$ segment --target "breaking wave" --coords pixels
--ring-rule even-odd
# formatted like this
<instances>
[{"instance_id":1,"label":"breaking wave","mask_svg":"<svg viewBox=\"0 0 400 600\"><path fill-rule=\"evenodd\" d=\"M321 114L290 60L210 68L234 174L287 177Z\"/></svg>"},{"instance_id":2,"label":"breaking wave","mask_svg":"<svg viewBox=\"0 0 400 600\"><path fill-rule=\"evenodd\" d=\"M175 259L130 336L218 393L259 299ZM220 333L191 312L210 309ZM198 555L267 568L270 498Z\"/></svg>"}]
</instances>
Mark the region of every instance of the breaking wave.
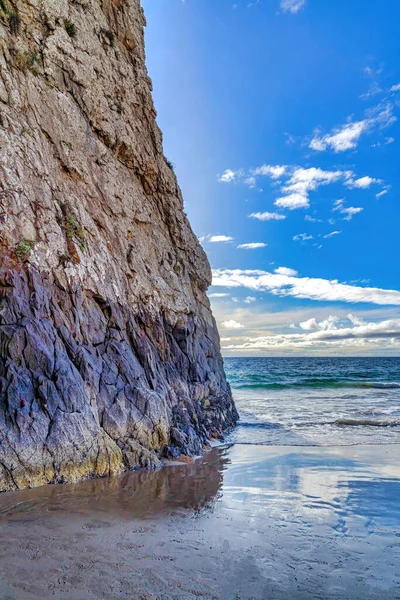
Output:
<instances>
[{"instance_id":1,"label":"breaking wave","mask_svg":"<svg viewBox=\"0 0 400 600\"><path fill-rule=\"evenodd\" d=\"M391 389L396 389L400 388L400 382L385 382L363 381L342 381L334 379L305 379L294 382L280 383L246 382L236 383L232 382L232 387L237 390L244 389L254 390L259 389L274 390L300 388L362 388Z\"/></svg>"}]
</instances>

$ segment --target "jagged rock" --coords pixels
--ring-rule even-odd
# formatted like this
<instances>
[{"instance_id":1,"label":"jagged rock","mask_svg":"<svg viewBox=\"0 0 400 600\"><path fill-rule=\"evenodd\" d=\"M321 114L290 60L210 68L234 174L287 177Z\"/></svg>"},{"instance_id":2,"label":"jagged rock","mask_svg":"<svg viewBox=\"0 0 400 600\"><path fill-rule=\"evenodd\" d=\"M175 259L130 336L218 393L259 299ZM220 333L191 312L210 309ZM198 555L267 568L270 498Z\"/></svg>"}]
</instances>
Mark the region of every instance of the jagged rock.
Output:
<instances>
[{"instance_id":1,"label":"jagged rock","mask_svg":"<svg viewBox=\"0 0 400 600\"><path fill-rule=\"evenodd\" d=\"M223 371L218 335L206 292L211 280L209 264L183 212L183 202L174 172L164 156L145 63L143 31L145 21L139 0L41 0L0 0L0 491L114 473L126 468L157 466L160 456L198 453L210 435L218 436L236 423L237 415Z\"/></svg>"}]
</instances>

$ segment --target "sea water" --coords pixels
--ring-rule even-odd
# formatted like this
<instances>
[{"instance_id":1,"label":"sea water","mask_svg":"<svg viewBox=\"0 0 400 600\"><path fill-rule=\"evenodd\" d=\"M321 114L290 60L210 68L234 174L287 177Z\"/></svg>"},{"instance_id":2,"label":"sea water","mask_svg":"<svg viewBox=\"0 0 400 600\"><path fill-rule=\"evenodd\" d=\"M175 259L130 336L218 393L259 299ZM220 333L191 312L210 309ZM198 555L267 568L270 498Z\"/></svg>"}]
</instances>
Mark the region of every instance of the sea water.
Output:
<instances>
[{"instance_id":1,"label":"sea water","mask_svg":"<svg viewBox=\"0 0 400 600\"><path fill-rule=\"evenodd\" d=\"M225 358L226 373L241 417L238 427L230 436L228 440L236 444L308 446L325 446L400 443L400 358L293 358Z\"/></svg>"}]
</instances>

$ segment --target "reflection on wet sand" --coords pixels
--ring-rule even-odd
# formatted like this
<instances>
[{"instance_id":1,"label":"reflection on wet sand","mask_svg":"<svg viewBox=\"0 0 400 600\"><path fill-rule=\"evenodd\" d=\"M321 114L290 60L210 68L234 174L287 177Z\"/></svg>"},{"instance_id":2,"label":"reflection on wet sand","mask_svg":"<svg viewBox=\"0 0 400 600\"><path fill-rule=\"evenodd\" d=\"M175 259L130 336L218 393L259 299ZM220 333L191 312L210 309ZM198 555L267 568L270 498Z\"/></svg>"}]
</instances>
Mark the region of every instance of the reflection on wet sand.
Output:
<instances>
[{"instance_id":1,"label":"reflection on wet sand","mask_svg":"<svg viewBox=\"0 0 400 600\"><path fill-rule=\"evenodd\" d=\"M254 461L254 450L252 446L234 446L231 455L233 464L226 473L223 488L225 504L230 506L251 505L253 518L258 512L267 514L268 518L275 517L278 521L292 522L294 527L301 522L310 522L315 528L322 518L324 525L346 534L348 530L347 523L351 521L353 534L357 525L358 535L368 535L374 531L381 533L385 527L400 527L400 457L397 445L324 448L263 447L258 452L259 460Z\"/></svg>"},{"instance_id":2,"label":"reflection on wet sand","mask_svg":"<svg viewBox=\"0 0 400 600\"><path fill-rule=\"evenodd\" d=\"M395 600L400 588L400 504L400 464L398 446L319 448L270 447L236 445L229 448L214 450L193 464L166 467L156 472L127 473L123 477L90 481L70 486L51 486L0 495L0 600L199 600L345 600Z\"/></svg>"},{"instance_id":3,"label":"reflection on wet sand","mask_svg":"<svg viewBox=\"0 0 400 600\"><path fill-rule=\"evenodd\" d=\"M206 508L210 508L219 496L223 480L223 472L229 462L226 449L219 452L211 452L190 464L171 465L155 471L146 471L128 472L121 476L109 478L94 479L71 485L49 485L29 490L0 494L0 520L21 519L25 520L39 518L53 514L86 515L96 513L102 513L122 519L151 517L174 513L180 510L190 510L196 513Z\"/></svg>"}]
</instances>

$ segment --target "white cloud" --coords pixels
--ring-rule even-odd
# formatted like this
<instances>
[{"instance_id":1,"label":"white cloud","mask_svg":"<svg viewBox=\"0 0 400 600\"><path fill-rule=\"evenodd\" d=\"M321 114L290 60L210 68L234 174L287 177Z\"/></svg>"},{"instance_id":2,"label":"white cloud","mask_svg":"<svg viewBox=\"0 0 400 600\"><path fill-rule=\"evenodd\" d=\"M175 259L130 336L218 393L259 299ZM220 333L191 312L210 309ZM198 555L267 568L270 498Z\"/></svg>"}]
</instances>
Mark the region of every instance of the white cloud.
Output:
<instances>
[{"instance_id":1,"label":"white cloud","mask_svg":"<svg viewBox=\"0 0 400 600\"><path fill-rule=\"evenodd\" d=\"M280 5L281 9L285 12L289 12L293 14L295 14L299 12L305 5L306 4L306 0L281 0Z\"/></svg>"},{"instance_id":2,"label":"white cloud","mask_svg":"<svg viewBox=\"0 0 400 600\"><path fill-rule=\"evenodd\" d=\"M274 165L276 166L268 165L263 165L252 170L253 176L268 176L274 179L279 179L285 174L288 167L285 165Z\"/></svg>"},{"instance_id":3,"label":"white cloud","mask_svg":"<svg viewBox=\"0 0 400 600\"><path fill-rule=\"evenodd\" d=\"M230 242L234 240L234 238L230 236L220 235L214 235L210 237L209 237L208 241L212 243L221 243Z\"/></svg>"},{"instance_id":4,"label":"white cloud","mask_svg":"<svg viewBox=\"0 0 400 600\"><path fill-rule=\"evenodd\" d=\"M338 235L342 233L342 231L334 231L330 233L323 236L325 239Z\"/></svg>"},{"instance_id":5,"label":"white cloud","mask_svg":"<svg viewBox=\"0 0 400 600\"><path fill-rule=\"evenodd\" d=\"M256 298L251 296L247 296L244 300L244 303L248 304L252 303L256 301Z\"/></svg>"},{"instance_id":6,"label":"white cloud","mask_svg":"<svg viewBox=\"0 0 400 600\"><path fill-rule=\"evenodd\" d=\"M229 183L234 181L240 173L240 171L236 171L229 169L228 169L219 177L218 181L225 183Z\"/></svg>"},{"instance_id":7,"label":"white cloud","mask_svg":"<svg viewBox=\"0 0 400 600\"><path fill-rule=\"evenodd\" d=\"M296 168L288 182L286 187L291 191L306 192L317 189L319 186L333 183L344 177L347 178L353 174L349 171L326 171L322 169L314 167L309 168Z\"/></svg>"},{"instance_id":8,"label":"white cloud","mask_svg":"<svg viewBox=\"0 0 400 600\"><path fill-rule=\"evenodd\" d=\"M278 198L275 202L275 206L282 208L287 208L291 210L302 208L309 208L309 200L307 196L297 193L289 194L289 195Z\"/></svg>"},{"instance_id":9,"label":"white cloud","mask_svg":"<svg viewBox=\"0 0 400 600\"><path fill-rule=\"evenodd\" d=\"M332 211L336 211L341 209L345 200L343 197L342 199L338 199L334 201L333 206L334 204L334 208L332 210Z\"/></svg>"},{"instance_id":10,"label":"white cloud","mask_svg":"<svg viewBox=\"0 0 400 600\"><path fill-rule=\"evenodd\" d=\"M400 291L394 290L359 286L340 283L336 280L328 280L320 278L299 277L289 276L258 270L230 270L218 269L213 271L213 286L228 288L244 288L256 291L266 291L278 296L288 296L319 301L345 302L352 303L364 302L380 305L395 305L400 306Z\"/></svg>"},{"instance_id":11,"label":"white cloud","mask_svg":"<svg viewBox=\"0 0 400 600\"><path fill-rule=\"evenodd\" d=\"M253 213L248 216L252 218L262 221L277 220L282 220L287 219L285 215L274 212L262 212L264 213L256 212L258 213Z\"/></svg>"},{"instance_id":12,"label":"white cloud","mask_svg":"<svg viewBox=\"0 0 400 600\"><path fill-rule=\"evenodd\" d=\"M376 198L378 199L383 196L387 194L389 190L385 189L380 192L376 194Z\"/></svg>"},{"instance_id":13,"label":"white cloud","mask_svg":"<svg viewBox=\"0 0 400 600\"><path fill-rule=\"evenodd\" d=\"M244 328L244 326L240 323L234 320L230 320L228 321L224 321L222 324L223 327L227 329L233 330L240 329Z\"/></svg>"},{"instance_id":14,"label":"white cloud","mask_svg":"<svg viewBox=\"0 0 400 600\"><path fill-rule=\"evenodd\" d=\"M368 122L365 120L357 122L345 124L341 128L335 129L332 134L327 134L321 137L315 135L310 144L310 148L311 148L317 151L325 151L329 146L336 152L340 152L355 148L361 135L368 129Z\"/></svg>"},{"instance_id":15,"label":"white cloud","mask_svg":"<svg viewBox=\"0 0 400 600\"><path fill-rule=\"evenodd\" d=\"M227 169L223 174L218 177L218 182L227 183L237 182L241 180L252 189L256 186L256 178L262 176L267 176L274 180L281 178L285 173L288 167L285 165L267 165L265 164L249 170L247 175L243 169L234 170L232 169Z\"/></svg>"},{"instance_id":16,"label":"white cloud","mask_svg":"<svg viewBox=\"0 0 400 600\"><path fill-rule=\"evenodd\" d=\"M390 88L390 92L396 92L400 91L400 83L395 85L394 85Z\"/></svg>"},{"instance_id":17,"label":"white cloud","mask_svg":"<svg viewBox=\"0 0 400 600\"><path fill-rule=\"evenodd\" d=\"M295 270L290 268L284 267L279 267L275 269L274 272L279 275L291 276L293 277L298 275L298 272Z\"/></svg>"},{"instance_id":18,"label":"white cloud","mask_svg":"<svg viewBox=\"0 0 400 600\"><path fill-rule=\"evenodd\" d=\"M322 186L334 183L341 179L348 180L354 174L350 171L326 171L322 169L314 167L308 168L302 168L298 167L293 170L290 177L282 188L282 190L286 195L276 200L275 205L280 207L287 208L292 210L298 208L309 208L309 192L317 189Z\"/></svg>"},{"instance_id":19,"label":"white cloud","mask_svg":"<svg viewBox=\"0 0 400 600\"><path fill-rule=\"evenodd\" d=\"M369 176L365 176L356 180L350 179L344 184L348 187L353 188L367 189L373 184L377 184L382 183L382 181L378 179L373 178Z\"/></svg>"},{"instance_id":20,"label":"white cloud","mask_svg":"<svg viewBox=\"0 0 400 600\"><path fill-rule=\"evenodd\" d=\"M210 295L209 293L209 298L218 298L229 297L230 294L226 293L211 293Z\"/></svg>"},{"instance_id":21,"label":"white cloud","mask_svg":"<svg viewBox=\"0 0 400 600\"><path fill-rule=\"evenodd\" d=\"M356 316L355 316L352 314L348 314L348 318L353 324L358 326L365 325L365 321Z\"/></svg>"},{"instance_id":22,"label":"white cloud","mask_svg":"<svg viewBox=\"0 0 400 600\"><path fill-rule=\"evenodd\" d=\"M340 211L340 213L345 215L344 220L350 221L354 215L359 213L365 210L361 207L344 207L344 199L339 199L334 202L334 207L331 211Z\"/></svg>"},{"instance_id":23,"label":"white cloud","mask_svg":"<svg viewBox=\"0 0 400 600\"><path fill-rule=\"evenodd\" d=\"M400 319L391 319L393 320L382 321L378 323L368 323L356 324L354 328L347 327L335 328L324 332L320 332L318 336L321 339L336 341L342 339L358 337L376 338L387 337L400 337Z\"/></svg>"},{"instance_id":24,"label":"white cloud","mask_svg":"<svg viewBox=\"0 0 400 600\"><path fill-rule=\"evenodd\" d=\"M267 247L267 245L266 243L258 242L254 242L250 243L247 243L241 244L236 247L239 249L244 249L249 250L263 248Z\"/></svg>"},{"instance_id":25,"label":"white cloud","mask_svg":"<svg viewBox=\"0 0 400 600\"><path fill-rule=\"evenodd\" d=\"M393 105L387 102L378 105L365 113L365 118L359 121L353 122L349 122L336 128L329 134L321 135L320 133L316 133L308 146L317 151L324 151L330 148L336 153L342 152L356 148L361 136L365 133L377 128L382 129L391 125L397 119L393 114Z\"/></svg>"},{"instance_id":26,"label":"white cloud","mask_svg":"<svg viewBox=\"0 0 400 600\"><path fill-rule=\"evenodd\" d=\"M317 330L318 328L318 324L315 318L311 318L306 321L302 322L299 323L299 327L304 330L307 331Z\"/></svg>"},{"instance_id":27,"label":"white cloud","mask_svg":"<svg viewBox=\"0 0 400 600\"><path fill-rule=\"evenodd\" d=\"M318 322L315 318L311 318L306 321L299 323L299 327L304 330L309 331L318 330L327 331L336 329L336 325L340 320L338 317L330 315L328 318Z\"/></svg>"},{"instance_id":28,"label":"white cloud","mask_svg":"<svg viewBox=\"0 0 400 600\"><path fill-rule=\"evenodd\" d=\"M306 241L314 239L313 236L305 233L301 233L294 236L293 239L295 241Z\"/></svg>"},{"instance_id":29,"label":"white cloud","mask_svg":"<svg viewBox=\"0 0 400 600\"><path fill-rule=\"evenodd\" d=\"M350 221L354 215L359 213L365 210L361 207L345 207L347 208L342 208L340 212L345 215L344 220Z\"/></svg>"}]
</instances>

